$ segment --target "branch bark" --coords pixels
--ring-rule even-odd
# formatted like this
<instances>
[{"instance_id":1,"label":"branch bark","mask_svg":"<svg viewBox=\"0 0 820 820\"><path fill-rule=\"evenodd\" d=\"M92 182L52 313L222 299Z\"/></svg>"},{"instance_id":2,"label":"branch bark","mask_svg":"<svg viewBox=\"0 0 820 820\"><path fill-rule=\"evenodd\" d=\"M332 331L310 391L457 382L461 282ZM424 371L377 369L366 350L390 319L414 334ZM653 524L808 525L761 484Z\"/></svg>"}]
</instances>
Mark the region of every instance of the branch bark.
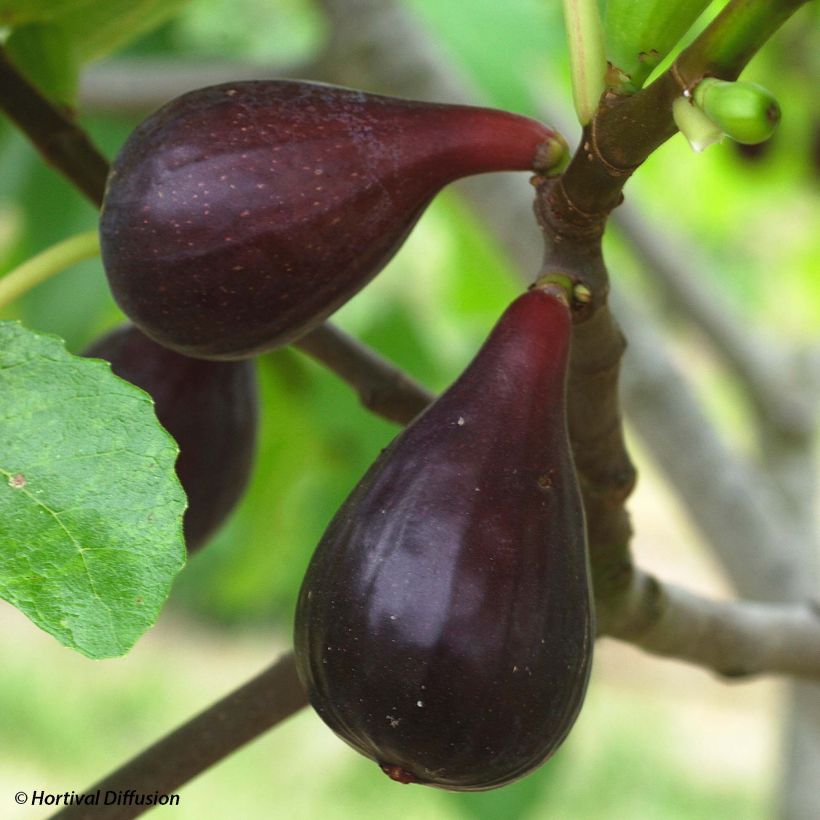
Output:
<instances>
[{"instance_id":1,"label":"branch bark","mask_svg":"<svg viewBox=\"0 0 820 820\"><path fill-rule=\"evenodd\" d=\"M400 424L407 424L434 400L434 395L393 364L362 343L329 324L325 324L293 343L295 347L318 361L350 385L358 395L363 406L377 415Z\"/></svg>"},{"instance_id":2,"label":"branch bark","mask_svg":"<svg viewBox=\"0 0 820 820\"><path fill-rule=\"evenodd\" d=\"M188 722L88 789L86 793L102 790L124 791L133 790L138 794L170 794L211 766L295 713L307 704L306 694L297 677L292 653L287 653L259 675ZM137 805L110 805L95 806L69 806L53 815L61 820L129 820L142 814L148 807Z\"/></svg>"},{"instance_id":3,"label":"branch bark","mask_svg":"<svg viewBox=\"0 0 820 820\"><path fill-rule=\"evenodd\" d=\"M814 427L814 410L804 396L794 390L789 377L791 355L772 340L763 341L754 333L743 327L734 307L708 284L704 273L710 269L709 262L698 253L697 247L685 246L655 225L651 225L635 208L626 203L613 214L613 223L628 240L632 249L675 308L703 332L737 377L765 432L794 438L809 435Z\"/></svg>"},{"instance_id":4,"label":"branch bark","mask_svg":"<svg viewBox=\"0 0 820 820\"><path fill-rule=\"evenodd\" d=\"M99 206L102 200L108 169L107 160L97 149L82 129L75 124L66 112L60 110L47 101L39 92L16 68L9 58L4 48L0 45L0 107L32 141L46 161L68 178L93 204Z\"/></svg>"},{"instance_id":5,"label":"branch bark","mask_svg":"<svg viewBox=\"0 0 820 820\"><path fill-rule=\"evenodd\" d=\"M767 673L784 674L820 681L820 609L816 606L806 606L752 602L720 602L701 597L679 587L661 583L651 576L635 569L629 588L618 600L606 622L606 634L633 644L655 655L682 660L714 671L723 676L734 679Z\"/></svg>"}]
</instances>

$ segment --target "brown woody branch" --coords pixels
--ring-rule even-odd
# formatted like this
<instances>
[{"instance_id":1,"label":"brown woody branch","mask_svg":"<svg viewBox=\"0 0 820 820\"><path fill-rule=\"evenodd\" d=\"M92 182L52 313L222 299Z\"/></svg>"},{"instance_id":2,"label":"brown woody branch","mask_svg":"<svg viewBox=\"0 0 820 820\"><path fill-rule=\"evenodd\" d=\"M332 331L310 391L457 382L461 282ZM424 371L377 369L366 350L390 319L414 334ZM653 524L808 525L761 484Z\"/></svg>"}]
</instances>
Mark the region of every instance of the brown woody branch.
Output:
<instances>
[{"instance_id":1,"label":"brown woody branch","mask_svg":"<svg viewBox=\"0 0 820 820\"><path fill-rule=\"evenodd\" d=\"M81 128L77 127L68 113L51 104L17 69L9 58L4 48L0 45L0 107L32 141L47 162L56 168L97 206L101 205L109 164Z\"/></svg>"},{"instance_id":2,"label":"brown woody branch","mask_svg":"<svg viewBox=\"0 0 820 820\"><path fill-rule=\"evenodd\" d=\"M134 791L138 794L169 794L235 751L307 705L307 696L297 677L292 653L287 653L259 675L153 745L86 791ZM142 805L111 805L96 806L69 806L53 816L62 820L126 820L143 814L147 807Z\"/></svg>"},{"instance_id":3,"label":"brown woody branch","mask_svg":"<svg viewBox=\"0 0 820 820\"><path fill-rule=\"evenodd\" d=\"M537 185L535 212L546 242L542 273L558 271L587 286L593 295L585 313L579 316L573 339L573 355L570 379L569 420L571 437L590 527L590 550L599 599L617 593L630 580L629 523L624 505L636 477L624 444L617 390L619 359L624 346L617 326L606 308L609 286L600 242L610 212L622 201L622 189L633 171L676 130L671 113L672 103L692 81L712 72L730 79L735 78L758 48L804 0L730 0L720 15L652 86L631 96L606 93L564 175Z\"/></svg>"},{"instance_id":4,"label":"brown woody branch","mask_svg":"<svg viewBox=\"0 0 820 820\"><path fill-rule=\"evenodd\" d=\"M434 395L397 367L367 346L330 324L325 323L292 344L325 366L350 385L358 394L362 405L377 415L399 424L407 424L433 401Z\"/></svg>"}]
</instances>

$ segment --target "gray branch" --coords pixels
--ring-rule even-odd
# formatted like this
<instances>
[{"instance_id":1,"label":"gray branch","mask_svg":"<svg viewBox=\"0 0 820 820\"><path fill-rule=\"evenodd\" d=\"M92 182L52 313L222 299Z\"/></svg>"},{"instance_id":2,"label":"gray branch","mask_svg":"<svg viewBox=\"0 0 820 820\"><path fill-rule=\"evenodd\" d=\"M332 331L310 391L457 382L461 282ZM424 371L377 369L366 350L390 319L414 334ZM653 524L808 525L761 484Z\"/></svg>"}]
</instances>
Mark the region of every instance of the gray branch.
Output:
<instances>
[{"instance_id":1,"label":"gray branch","mask_svg":"<svg viewBox=\"0 0 820 820\"><path fill-rule=\"evenodd\" d=\"M636 570L630 588L607 619L607 635L632 643L653 654L687 661L733 679L766 673L784 674L820 680L820 611L817 607L742 601L724 602L704 598L674 585L660 583L653 577Z\"/></svg>"},{"instance_id":2,"label":"gray branch","mask_svg":"<svg viewBox=\"0 0 820 820\"><path fill-rule=\"evenodd\" d=\"M781 600L790 594L804 598L812 593L804 587L804 571L795 559L805 547L800 541L803 533L792 532L787 523L786 511L765 472L744 461L727 446L708 419L684 375L658 344L658 331L648 314L639 311L621 292L613 293L614 308L622 323L629 342L623 370L622 397L627 415L662 470L684 501L696 526L710 544L736 587L743 595L761 600Z\"/></svg>"},{"instance_id":3,"label":"gray branch","mask_svg":"<svg viewBox=\"0 0 820 820\"><path fill-rule=\"evenodd\" d=\"M628 240L631 249L665 293L675 310L687 318L706 335L737 376L763 426L792 437L804 437L813 430L815 411L803 395L793 389L791 374L793 356L785 350L782 340L762 339L759 333L744 326L735 309L716 287L711 286L709 273L714 267L712 260L705 259L692 242L685 243L657 225L649 225L647 219L626 202L613 215L613 221Z\"/></svg>"}]
</instances>

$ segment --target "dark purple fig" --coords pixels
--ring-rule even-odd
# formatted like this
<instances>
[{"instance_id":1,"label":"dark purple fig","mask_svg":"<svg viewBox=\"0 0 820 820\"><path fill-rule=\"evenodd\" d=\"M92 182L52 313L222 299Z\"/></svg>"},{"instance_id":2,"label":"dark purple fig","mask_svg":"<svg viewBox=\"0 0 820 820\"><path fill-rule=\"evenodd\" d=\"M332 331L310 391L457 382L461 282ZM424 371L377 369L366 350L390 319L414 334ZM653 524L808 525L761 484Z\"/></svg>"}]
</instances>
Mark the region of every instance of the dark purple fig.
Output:
<instances>
[{"instance_id":1,"label":"dark purple fig","mask_svg":"<svg viewBox=\"0 0 820 820\"><path fill-rule=\"evenodd\" d=\"M298 672L320 717L346 742L379 764L391 778L454 790L481 790L505 785L535 769L558 747L574 722L584 696L591 661L593 620L583 512L568 440L565 413L565 384L571 325L569 308L553 294L535 288L512 303L464 374L383 452L335 516L314 554L301 589L296 616L295 643Z\"/></svg>"},{"instance_id":2,"label":"dark purple fig","mask_svg":"<svg viewBox=\"0 0 820 820\"><path fill-rule=\"evenodd\" d=\"M153 398L158 419L177 442L180 452L176 465L177 474L188 497L188 505L184 519L184 531L189 555L199 549L225 520L243 493L250 475L255 450L258 409L256 377L252 362L213 362L189 358L169 350L152 341L133 326L125 325L96 340L82 355L108 360L115 374L143 389Z\"/></svg>"},{"instance_id":3,"label":"dark purple fig","mask_svg":"<svg viewBox=\"0 0 820 820\"><path fill-rule=\"evenodd\" d=\"M187 355L208 358L241 358L290 342L321 322L370 280L393 256L432 197L449 182L464 176L490 171L548 169L565 158L565 142L546 126L528 118L497 110L403 100L307 82L263 81L233 83L193 91L167 104L141 124L128 139L111 169L101 220L102 256L112 291L121 308L144 332L162 344Z\"/></svg>"}]
</instances>

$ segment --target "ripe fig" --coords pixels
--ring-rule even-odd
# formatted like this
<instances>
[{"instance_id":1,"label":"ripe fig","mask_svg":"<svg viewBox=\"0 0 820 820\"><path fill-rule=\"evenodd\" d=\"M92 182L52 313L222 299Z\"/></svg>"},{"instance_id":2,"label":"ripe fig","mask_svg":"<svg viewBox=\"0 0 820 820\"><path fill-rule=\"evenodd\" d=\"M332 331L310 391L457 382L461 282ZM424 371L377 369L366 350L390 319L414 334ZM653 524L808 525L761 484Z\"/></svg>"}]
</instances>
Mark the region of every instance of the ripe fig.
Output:
<instances>
[{"instance_id":1,"label":"ripe fig","mask_svg":"<svg viewBox=\"0 0 820 820\"><path fill-rule=\"evenodd\" d=\"M124 325L95 341L84 351L83 355L108 360L115 374L145 390L153 398L158 419L181 448L175 469L190 502L183 521L188 554L197 551L226 519L245 489L251 471L256 441L258 407L256 377L253 362L213 362L189 358L160 346L131 325Z\"/></svg>"},{"instance_id":2,"label":"ripe fig","mask_svg":"<svg viewBox=\"0 0 820 820\"><path fill-rule=\"evenodd\" d=\"M125 313L151 338L183 354L206 358L242 358L292 341L324 320L379 272L395 253L430 200L443 186L460 177L490 171L549 169L566 158L566 143L546 126L528 118L497 110L403 100L307 82L262 81L232 83L193 91L167 104L144 121L129 138L112 166L100 226L103 261L114 296Z\"/></svg>"},{"instance_id":3,"label":"ripe fig","mask_svg":"<svg viewBox=\"0 0 820 820\"><path fill-rule=\"evenodd\" d=\"M512 302L465 373L384 450L337 513L316 549L301 589L296 616L295 643L298 672L320 717L345 741L378 764L393 779L455 790L480 790L501 786L532 771L554 752L573 724L584 696L591 662L593 624L584 517L566 429L565 383L571 324L568 306L550 293L535 288Z\"/></svg>"}]
</instances>

